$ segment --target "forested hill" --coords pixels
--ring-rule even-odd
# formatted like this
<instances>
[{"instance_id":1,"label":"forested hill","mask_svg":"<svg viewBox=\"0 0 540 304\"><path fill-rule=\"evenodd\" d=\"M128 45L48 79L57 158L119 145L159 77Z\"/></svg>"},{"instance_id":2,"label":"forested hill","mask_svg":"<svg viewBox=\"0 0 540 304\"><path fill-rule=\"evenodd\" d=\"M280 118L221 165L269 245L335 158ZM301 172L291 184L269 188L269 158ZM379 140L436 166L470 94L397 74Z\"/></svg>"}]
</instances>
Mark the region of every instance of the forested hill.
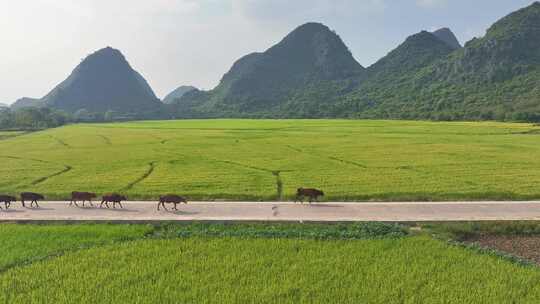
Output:
<instances>
[{"instance_id":1,"label":"forested hill","mask_svg":"<svg viewBox=\"0 0 540 304\"><path fill-rule=\"evenodd\" d=\"M207 91L191 87L182 86L172 92L161 103L143 77L133 69L119 50L108 47L91 54L74 69L70 76L42 99L22 98L11 106L12 110L34 107L65 111L76 121L230 117L269 118L358 118L395 119L540 121L540 2L535 2L529 6L512 13L493 24L484 37L472 39L462 46L450 29L445 28L432 32L422 31L407 38L393 50L374 64L366 68L358 63L338 34L321 23L307 23L296 28L278 43L265 51L251 53L237 60L215 88Z\"/></svg>"},{"instance_id":2,"label":"forested hill","mask_svg":"<svg viewBox=\"0 0 540 304\"><path fill-rule=\"evenodd\" d=\"M253 53L237 61L215 89L210 91L192 91L184 95L173 109L178 117L318 117L387 118L452 120L471 119L525 120L540 121L540 3L536 2L531 5L507 16L495 23L483 38L476 38L461 47L450 30L446 28L432 33L423 31L408 38L398 47L366 70L356 62L341 39L324 25L310 23L298 28L277 45L263 53Z\"/></svg>"},{"instance_id":3,"label":"forested hill","mask_svg":"<svg viewBox=\"0 0 540 304\"><path fill-rule=\"evenodd\" d=\"M463 48L459 49L419 70L412 70L404 74L401 81L387 85L373 84L368 82L362 85L347 96L346 100L360 109L357 113L358 117L427 119L451 120L474 119L519 120L540 121L540 3L536 3L509 15L493 25L483 38L470 40Z\"/></svg>"},{"instance_id":4,"label":"forested hill","mask_svg":"<svg viewBox=\"0 0 540 304\"><path fill-rule=\"evenodd\" d=\"M144 78L131 67L121 52L110 47L106 47L86 57L73 71L69 77L57 86L42 99L43 103L50 107L71 112L82 110L97 112L115 111L124 113L135 112L147 112L155 110L161 104Z\"/></svg>"}]
</instances>

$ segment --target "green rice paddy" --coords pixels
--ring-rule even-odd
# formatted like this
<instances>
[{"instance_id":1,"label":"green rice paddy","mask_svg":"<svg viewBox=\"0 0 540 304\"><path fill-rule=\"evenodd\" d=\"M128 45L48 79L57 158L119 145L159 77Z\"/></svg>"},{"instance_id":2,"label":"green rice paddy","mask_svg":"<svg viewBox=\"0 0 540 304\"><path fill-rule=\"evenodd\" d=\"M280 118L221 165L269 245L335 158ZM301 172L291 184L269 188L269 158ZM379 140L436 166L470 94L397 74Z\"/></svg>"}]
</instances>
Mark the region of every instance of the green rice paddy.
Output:
<instances>
[{"instance_id":1,"label":"green rice paddy","mask_svg":"<svg viewBox=\"0 0 540 304\"><path fill-rule=\"evenodd\" d=\"M213 199L262 200L292 199L298 186L322 188L326 194L325 200L405 200L532 199L540 196L540 128L533 125L486 122L447 122L320 120L187 120L183 121L155 121L107 124L78 124L0 140L0 193L16 194L22 191L42 192L48 199L66 199L71 191L123 192L131 199L154 199L161 194L173 192L184 195L193 200Z\"/></svg>"}]
</instances>

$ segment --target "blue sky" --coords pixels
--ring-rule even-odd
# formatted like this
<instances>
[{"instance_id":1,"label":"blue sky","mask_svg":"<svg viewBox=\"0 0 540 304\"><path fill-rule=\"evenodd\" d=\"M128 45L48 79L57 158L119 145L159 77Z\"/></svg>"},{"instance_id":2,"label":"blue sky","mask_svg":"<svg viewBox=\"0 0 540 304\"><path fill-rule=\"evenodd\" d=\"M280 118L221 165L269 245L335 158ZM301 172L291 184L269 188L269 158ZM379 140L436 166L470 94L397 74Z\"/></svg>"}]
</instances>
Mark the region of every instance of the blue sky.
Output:
<instances>
[{"instance_id":1,"label":"blue sky","mask_svg":"<svg viewBox=\"0 0 540 304\"><path fill-rule=\"evenodd\" d=\"M221 77L239 57L254 51L263 51L277 42L295 27L309 21L322 22L337 32L349 47L357 60L364 66L368 66L392 50L408 36L423 30L432 30L442 27L451 27L462 44L476 36L482 36L493 22L513 11L531 4L531 0L318 0L104 0L0 0L0 102L10 103L23 96L41 97L66 77L82 58L96 50L109 45L121 50L129 61L148 81L160 98L179 85L193 85L207 89L216 85Z\"/></svg>"}]
</instances>

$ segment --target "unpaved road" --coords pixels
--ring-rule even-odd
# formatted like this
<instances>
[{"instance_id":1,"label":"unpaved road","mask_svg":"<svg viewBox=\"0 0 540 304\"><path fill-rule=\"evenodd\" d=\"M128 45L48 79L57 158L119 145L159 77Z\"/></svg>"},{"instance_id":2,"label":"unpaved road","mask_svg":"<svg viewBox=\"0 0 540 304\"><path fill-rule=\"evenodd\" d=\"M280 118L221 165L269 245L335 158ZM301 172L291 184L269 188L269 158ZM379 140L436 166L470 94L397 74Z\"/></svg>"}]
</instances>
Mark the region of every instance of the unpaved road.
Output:
<instances>
[{"instance_id":1,"label":"unpaved road","mask_svg":"<svg viewBox=\"0 0 540 304\"><path fill-rule=\"evenodd\" d=\"M376 221L465 221L504 220L540 220L540 202L456 202L434 203L328 203L300 204L272 202L195 202L184 205L179 205L179 210L156 211L157 202L123 202L124 209L105 209L86 207L70 207L68 202L40 202L41 208L35 209L23 208L20 203L14 203L9 210L0 210L0 221L48 221L52 220L67 221L222 221Z\"/></svg>"}]
</instances>

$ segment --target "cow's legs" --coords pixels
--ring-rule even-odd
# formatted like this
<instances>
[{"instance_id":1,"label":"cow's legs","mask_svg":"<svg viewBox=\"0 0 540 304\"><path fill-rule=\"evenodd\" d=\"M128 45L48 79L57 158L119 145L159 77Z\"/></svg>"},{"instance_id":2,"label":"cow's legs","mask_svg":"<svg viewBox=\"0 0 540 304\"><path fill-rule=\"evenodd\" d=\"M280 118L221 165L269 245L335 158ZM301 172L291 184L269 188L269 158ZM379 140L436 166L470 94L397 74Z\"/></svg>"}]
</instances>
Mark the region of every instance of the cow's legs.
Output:
<instances>
[{"instance_id":1,"label":"cow's legs","mask_svg":"<svg viewBox=\"0 0 540 304\"><path fill-rule=\"evenodd\" d=\"M40 207L37 200L34 201L37 208L41 208Z\"/></svg>"},{"instance_id":2,"label":"cow's legs","mask_svg":"<svg viewBox=\"0 0 540 304\"><path fill-rule=\"evenodd\" d=\"M22 207L26 208L25 203L25 202L26 201L22 200L21 199Z\"/></svg>"},{"instance_id":3,"label":"cow's legs","mask_svg":"<svg viewBox=\"0 0 540 304\"><path fill-rule=\"evenodd\" d=\"M177 207L178 203L174 203L174 210L178 210Z\"/></svg>"},{"instance_id":4,"label":"cow's legs","mask_svg":"<svg viewBox=\"0 0 540 304\"><path fill-rule=\"evenodd\" d=\"M122 208L123 210L123 207L121 203L122 202L118 202L118 203L121 209Z\"/></svg>"}]
</instances>

